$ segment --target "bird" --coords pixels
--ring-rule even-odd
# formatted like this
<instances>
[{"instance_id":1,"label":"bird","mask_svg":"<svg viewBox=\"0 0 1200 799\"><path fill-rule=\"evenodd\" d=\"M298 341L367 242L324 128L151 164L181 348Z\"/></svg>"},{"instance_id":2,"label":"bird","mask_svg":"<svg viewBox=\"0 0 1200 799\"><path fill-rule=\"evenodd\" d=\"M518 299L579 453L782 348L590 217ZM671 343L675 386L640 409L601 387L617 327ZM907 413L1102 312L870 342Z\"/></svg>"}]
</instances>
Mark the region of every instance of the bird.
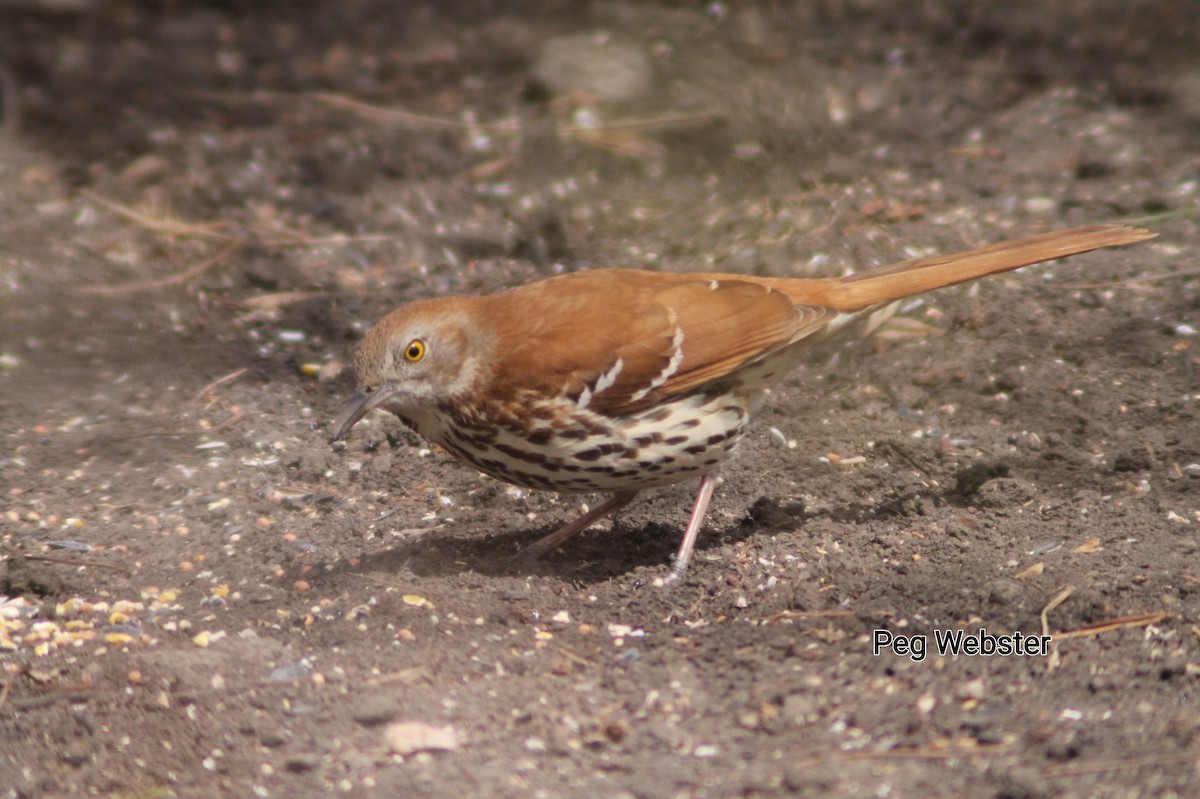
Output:
<instances>
[{"instance_id":1,"label":"bird","mask_svg":"<svg viewBox=\"0 0 1200 799\"><path fill-rule=\"evenodd\" d=\"M365 334L355 353L356 390L332 424L331 442L341 439L374 408L386 411L455 458L492 477L521 487L566 493L606 493L607 499L525 549L519 559L529 564L628 503L644 490L699 478L697 497L665 584L679 582L685 574L722 465L731 456L767 394L811 349L883 305L917 294L1041 262L1148 239L1157 234L1119 223L1050 232L946 255L918 258L838 278L763 277L729 273L681 273L613 268L570 272L492 294L419 299L390 312Z\"/></svg>"}]
</instances>

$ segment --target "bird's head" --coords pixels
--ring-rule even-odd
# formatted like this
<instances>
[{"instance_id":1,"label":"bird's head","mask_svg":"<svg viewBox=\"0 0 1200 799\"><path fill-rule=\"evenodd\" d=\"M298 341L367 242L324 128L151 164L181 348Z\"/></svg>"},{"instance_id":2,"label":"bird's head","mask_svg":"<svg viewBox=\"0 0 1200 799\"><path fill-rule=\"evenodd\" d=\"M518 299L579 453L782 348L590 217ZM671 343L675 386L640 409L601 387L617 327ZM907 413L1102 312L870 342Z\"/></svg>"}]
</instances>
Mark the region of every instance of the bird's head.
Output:
<instances>
[{"instance_id":1,"label":"bird's head","mask_svg":"<svg viewBox=\"0 0 1200 799\"><path fill-rule=\"evenodd\" d=\"M357 389L334 422L331 440L337 441L371 410L379 407L409 420L440 400L453 397L469 387L478 378L480 359L478 337L467 322L461 300L452 298L418 301L390 313L368 332L358 347L355 359Z\"/></svg>"}]
</instances>

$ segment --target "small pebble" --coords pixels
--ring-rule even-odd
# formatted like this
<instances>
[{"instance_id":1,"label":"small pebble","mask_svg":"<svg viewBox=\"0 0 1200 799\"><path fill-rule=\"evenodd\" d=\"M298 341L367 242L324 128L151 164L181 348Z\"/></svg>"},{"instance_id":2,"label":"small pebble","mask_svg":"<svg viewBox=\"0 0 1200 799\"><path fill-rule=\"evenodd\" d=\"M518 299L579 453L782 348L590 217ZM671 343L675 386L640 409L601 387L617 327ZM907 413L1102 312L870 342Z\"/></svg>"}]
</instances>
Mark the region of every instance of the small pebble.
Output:
<instances>
[{"instance_id":1,"label":"small pebble","mask_svg":"<svg viewBox=\"0 0 1200 799\"><path fill-rule=\"evenodd\" d=\"M92 552L93 546L86 542L70 540L54 540L46 542L46 546L53 549L59 549L80 552Z\"/></svg>"},{"instance_id":2,"label":"small pebble","mask_svg":"<svg viewBox=\"0 0 1200 799\"><path fill-rule=\"evenodd\" d=\"M1054 210L1057 206L1057 201L1049 197L1031 197L1023 203L1025 210L1031 213L1046 213Z\"/></svg>"},{"instance_id":3,"label":"small pebble","mask_svg":"<svg viewBox=\"0 0 1200 799\"><path fill-rule=\"evenodd\" d=\"M984 698L986 694L986 686L983 678L975 678L959 686L958 694L960 698L980 700Z\"/></svg>"},{"instance_id":4,"label":"small pebble","mask_svg":"<svg viewBox=\"0 0 1200 799\"><path fill-rule=\"evenodd\" d=\"M273 682L293 682L305 679L311 673L311 665L306 659L299 662L278 667L271 672L269 679Z\"/></svg>"},{"instance_id":5,"label":"small pebble","mask_svg":"<svg viewBox=\"0 0 1200 799\"><path fill-rule=\"evenodd\" d=\"M1036 556L1049 553L1055 551L1063 546L1063 542L1060 540L1049 540L1032 549L1028 554Z\"/></svg>"}]
</instances>

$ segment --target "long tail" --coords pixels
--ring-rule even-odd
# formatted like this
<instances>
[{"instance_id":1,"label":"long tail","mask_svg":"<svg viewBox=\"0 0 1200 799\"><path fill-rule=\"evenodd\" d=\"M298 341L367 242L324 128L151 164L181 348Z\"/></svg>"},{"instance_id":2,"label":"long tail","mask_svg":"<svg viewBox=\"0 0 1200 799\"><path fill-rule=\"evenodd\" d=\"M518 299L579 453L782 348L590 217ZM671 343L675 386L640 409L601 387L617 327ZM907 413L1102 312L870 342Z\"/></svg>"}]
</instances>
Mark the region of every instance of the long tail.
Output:
<instances>
[{"instance_id":1,"label":"long tail","mask_svg":"<svg viewBox=\"0 0 1200 799\"><path fill-rule=\"evenodd\" d=\"M1058 231L951 254L909 260L875 270L857 273L841 279L806 281L804 302L820 304L844 312L854 312L909 296L1032 264L1065 257L1102 248L1133 243L1155 237L1155 233L1143 229L1117 224L1111 224Z\"/></svg>"}]
</instances>

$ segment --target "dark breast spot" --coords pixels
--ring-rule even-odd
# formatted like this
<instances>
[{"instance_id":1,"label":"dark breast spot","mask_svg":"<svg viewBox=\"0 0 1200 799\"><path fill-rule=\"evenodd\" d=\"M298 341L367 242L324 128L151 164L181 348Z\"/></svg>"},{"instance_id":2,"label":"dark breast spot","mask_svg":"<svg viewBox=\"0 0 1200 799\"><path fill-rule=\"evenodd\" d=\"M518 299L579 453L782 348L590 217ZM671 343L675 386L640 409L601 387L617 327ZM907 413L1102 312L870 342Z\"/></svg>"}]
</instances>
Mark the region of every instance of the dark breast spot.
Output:
<instances>
[{"instance_id":1,"label":"dark breast spot","mask_svg":"<svg viewBox=\"0 0 1200 799\"><path fill-rule=\"evenodd\" d=\"M537 464L542 464L546 460L545 456L541 453L522 450L516 447L503 443L494 445L496 449L514 459Z\"/></svg>"},{"instance_id":2,"label":"dark breast spot","mask_svg":"<svg viewBox=\"0 0 1200 799\"><path fill-rule=\"evenodd\" d=\"M495 437L494 433L490 433L483 431L459 430L457 436L459 440L468 445L474 446L482 448L488 446L494 441Z\"/></svg>"},{"instance_id":3,"label":"dark breast spot","mask_svg":"<svg viewBox=\"0 0 1200 799\"><path fill-rule=\"evenodd\" d=\"M513 482L535 488L548 490L554 488L554 483L544 477L520 471L514 471L511 473Z\"/></svg>"},{"instance_id":4,"label":"dark breast spot","mask_svg":"<svg viewBox=\"0 0 1200 799\"><path fill-rule=\"evenodd\" d=\"M587 461L597 460L601 457L620 453L626 450L623 444L616 442L606 442L590 449L574 454L574 458Z\"/></svg>"},{"instance_id":5,"label":"dark breast spot","mask_svg":"<svg viewBox=\"0 0 1200 799\"><path fill-rule=\"evenodd\" d=\"M542 428L534 431L525 437L527 441L534 445L543 446L549 443L555 436L555 431L549 428Z\"/></svg>"},{"instance_id":6,"label":"dark breast spot","mask_svg":"<svg viewBox=\"0 0 1200 799\"><path fill-rule=\"evenodd\" d=\"M649 413L642 417L644 421L653 422L660 422L668 418L671 414L671 409L668 407L661 407Z\"/></svg>"},{"instance_id":7,"label":"dark breast spot","mask_svg":"<svg viewBox=\"0 0 1200 799\"><path fill-rule=\"evenodd\" d=\"M689 436L683 435L677 435L665 439L663 443L670 446L675 446L686 443L689 439Z\"/></svg>"}]
</instances>

